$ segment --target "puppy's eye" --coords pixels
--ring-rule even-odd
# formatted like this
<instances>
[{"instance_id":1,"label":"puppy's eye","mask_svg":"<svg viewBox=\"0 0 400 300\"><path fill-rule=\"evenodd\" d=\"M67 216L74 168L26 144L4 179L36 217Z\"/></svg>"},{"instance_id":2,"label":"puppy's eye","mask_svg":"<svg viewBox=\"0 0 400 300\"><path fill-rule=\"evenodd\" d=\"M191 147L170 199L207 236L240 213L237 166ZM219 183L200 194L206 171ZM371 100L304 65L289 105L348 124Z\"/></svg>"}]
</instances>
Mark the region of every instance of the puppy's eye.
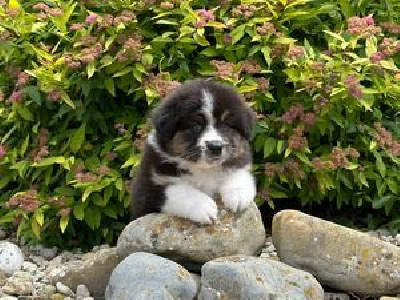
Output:
<instances>
[{"instance_id":1,"label":"puppy's eye","mask_svg":"<svg viewBox=\"0 0 400 300\"><path fill-rule=\"evenodd\" d=\"M192 132L197 134L201 132L202 131L202 127L201 125L197 123L198 124L193 124L191 128Z\"/></svg>"},{"instance_id":2,"label":"puppy's eye","mask_svg":"<svg viewBox=\"0 0 400 300\"><path fill-rule=\"evenodd\" d=\"M221 120L222 123L226 123L228 120L230 115L229 111L225 111L221 116L220 120Z\"/></svg>"}]
</instances>

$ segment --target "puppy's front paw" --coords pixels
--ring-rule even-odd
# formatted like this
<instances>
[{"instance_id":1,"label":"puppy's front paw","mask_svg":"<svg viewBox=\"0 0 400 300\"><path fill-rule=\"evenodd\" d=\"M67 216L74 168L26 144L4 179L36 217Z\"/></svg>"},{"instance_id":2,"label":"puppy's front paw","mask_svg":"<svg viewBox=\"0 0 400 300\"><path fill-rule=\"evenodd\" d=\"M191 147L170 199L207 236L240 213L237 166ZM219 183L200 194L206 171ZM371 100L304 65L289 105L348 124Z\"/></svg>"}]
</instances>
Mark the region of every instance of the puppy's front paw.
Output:
<instances>
[{"instance_id":1,"label":"puppy's front paw","mask_svg":"<svg viewBox=\"0 0 400 300\"><path fill-rule=\"evenodd\" d=\"M170 186L166 190L166 201L162 209L163 212L169 213L186 218L199 223L206 224L212 223L213 220L217 218L218 208L216 204L212 198L196 189L186 184L178 184Z\"/></svg>"},{"instance_id":2,"label":"puppy's front paw","mask_svg":"<svg viewBox=\"0 0 400 300\"><path fill-rule=\"evenodd\" d=\"M217 219L218 209L217 205L212 198L205 194L199 194L195 197L193 205L188 213L187 217L193 221L205 224L210 224L213 220Z\"/></svg>"},{"instance_id":3,"label":"puppy's front paw","mask_svg":"<svg viewBox=\"0 0 400 300\"><path fill-rule=\"evenodd\" d=\"M238 210L245 210L254 199L256 195L256 190L254 180L252 176L247 172L242 170L233 174L226 182L222 187L220 191L221 196L222 200L226 207L234 212Z\"/></svg>"}]
</instances>

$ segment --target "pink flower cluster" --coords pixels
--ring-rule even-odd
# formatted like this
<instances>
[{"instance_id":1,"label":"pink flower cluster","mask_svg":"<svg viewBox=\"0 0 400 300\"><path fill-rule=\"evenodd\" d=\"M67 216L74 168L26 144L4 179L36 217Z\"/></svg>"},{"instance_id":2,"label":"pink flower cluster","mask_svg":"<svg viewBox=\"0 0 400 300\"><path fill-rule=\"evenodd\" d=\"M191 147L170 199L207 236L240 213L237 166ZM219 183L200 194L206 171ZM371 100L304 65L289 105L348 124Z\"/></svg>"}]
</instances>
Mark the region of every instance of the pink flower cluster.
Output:
<instances>
[{"instance_id":1,"label":"pink flower cluster","mask_svg":"<svg viewBox=\"0 0 400 300\"><path fill-rule=\"evenodd\" d=\"M237 79L239 78L239 74L240 72L235 71L235 66L233 63L225 61L219 60L212 60L210 64L214 66L214 74L213 74L215 77L223 79L233 77Z\"/></svg>"},{"instance_id":2,"label":"pink flower cluster","mask_svg":"<svg viewBox=\"0 0 400 300\"><path fill-rule=\"evenodd\" d=\"M256 79L258 86L258 87L261 92L265 92L269 89L270 83L270 82L267 78L263 77L261 77Z\"/></svg>"},{"instance_id":3,"label":"pink flower cluster","mask_svg":"<svg viewBox=\"0 0 400 300\"><path fill-rule=\"evenodd\" d=\"M294 129L293 134L289 137L288 144L288 148L294 150L301 150L307 147L308 143L306 138L304 135L304 128L301 126L299 126Z\"/></svg>"},{"instance_id":4,"label":"pink flower cluster","mask_svg":"<svg viewBox=\"0 0 400 300\"><path fill-rule=\"evenodd\" d=\"M123 49L122 49L118 52L116 56L117 60L121 62L130 60L133 61L138 61L141 59L142 49L142 44L141 40L142 38L141 36L136 34L129 37L125 37L121 40L123 40Z\"/></svg>"},{"instance_id":5,"label":"pink flower cluster","mask_svg":"<svg viewBox=\"0 0 400 300\"><path fill-rule=\"evenodd\" d=\"M400 156L400 142L395 140L391 132L384 128L381 123L377 122L374 125L374 126L376 130L375 138L378 143L380 147L384 149L390 153L394 156Z\"/></svg>"},{"instance_id":6,"label":"pink flower cluster","mask_svg":"<svg viewBox=\"0 0 400 300\"><path fill-rule=\"evenodd\" d=\"M41 11L37 14L37 18L40 20L43 20L49 17L50 16L54 17L58 17L63 15L63 11L61 9L57 8L51 8L46 4L42 2L40 2L32 6L33 9L39 11Z\"/></svg>"},{"instance_id":7,"label":"pink flower cluster","mask_svg":"<svg viewBox=\"0 0 400 300\"><path fill-rule=\"evenodd\" d=\"M49 155L48 144L47 146L49 132L46 128L42 128L37 138L37 148L33 149L30 153L30 157L34 160L32 161L38 162Z\"/></svg>"},{"instance_id":8,"label":"pink flower cluster","mask_svg":"<svg viewBox=\"0 0 400 300\"><path fill-rule=\"evenodd\" d=\"M276 175L281 174L283 174L287 176L292 179L304 179L305 177L305 173L300 167L300 163L297 161L291 158L282 165L275 164L269 162L264 164L264 173L267 177L272 178Z\"/></svg>"},{"instance_id":9,"label":"pink flower cluster","mask_svg":"<svg viewBox=\"0 0 400 300\"><path fill-rule=\"evenodd\" d=\"M294 60L302 58L305 56L305 51L304 47L300 46L296 46L290 49L289 50L287 54L288 58Z\"/></svg>"},{"instance_id":10,"label":"pink flower cluster","mask_svg":"<svg viewBox=\"0 0 400 300\"><path fill-rule=\"evenodd\" d=\"M253 17L256 11L257 11L257 7L255 5L239 4L241 5L237 5L235 9L234 7L232 10L232 15L235 17L243 16L247 18Z\"/></svg>"},{"instance_id":11,"label":"pink flower cluster","mask_svg":"<svg viewBox=\"0 0 400 300\"><path fill-rule=\"evenodd\" d=\"M0 159L4 157L6 153L6 147L4 145L0 145Z\"/></svg>"},{"instance_id":12,"label":"pink flower cluster","mask_svg":"<svg viewBox=\"0 0 400 300\"><path fill-rule=\"evenodd\" d=\"M271 22L267 22L262 25L257 27L256 29L258 34L263 35L267 35L265 34L271 35L276 33L276 29L274 24Z\"/></svg>"},{"instance_id":13,"label":"pink flower cluster","mask_svg":"<svg viewBox=\"0 0 400 300\"><path fill-rule=\"evenodd\" d=\"M168 1L165 1L160 3L160 7L164 9L172 9L174 8L174 4Z\"/></svg>"},{"instance_id":14,"label":"pink flower cluster","mask_svg":"<svg viewBox=\"0 0 400 300\"><path fill-rule=\"evenodd\" d=\"M162 77L162 74L158 74L156 75L152 74L146 79L145 84L146 86L150 86L156 90L159 95L161 99L163 99L170 93L174 90L181 85L181 83L177 81L164 80Z\"/></svg>"},{"instance_id":15,"label":"pink flower cluster","mask_svg":"<svg viewBox=\"0 0 400 300\"><path fill-rule=\"evenodd\" d=\"M215 17L213 11L204 9L201 9L197 11L198 15L200 18L200 20L198 20L195 22L195 26L198 28L202 28L203 27L210 21L215 21Z\"/></svg>"},{"instance_id":16,"label":"pink flower cluster","mask_svg":"<svg viewBox=\"0 0 400 300\"><path fill-rule=\"evenodd\" d=\"M33 189L30 190L26 192L16 194L10 198L9 199L4 205L8 208L17 208L17 207L29 213L33 212L39 207L41 203L42 202L38 200L38 194L37 190Z\"/></svg>"},{"instance_id":17,"label":"pink flower cluster","mask_svg":"<svg viewBox=\"0 0 400 300\"><path fill-rule=\"evenodd\" d=\"M349 18L347 22L348 24L348 32L353 35L358 35L364 37L368 37L374 35L375 35L381 32L381 28L375 25L374 19L373 19L372 15L370 15L362 18L358 17L353 17Z\"/></svg>"},{"instance_id":18,"label":"pink flower cluster","mask_svg":"<svg viewBox=\"0 0 400 300\"><path fill-rule=\"evenodd\" d=\"M382 22L384 23L380 24L382 28L390 32L390 33L399 34L400 32L400 24L396 24L391 22Z\"/></svg>"},{"instance_id":19,"label":"pink flower cluster","mask_svg":"<svg viewBox=\"0 0 400 300\"><path fill-rule=\"evenodd\" d=\"M361 90L359 81L355 75L353 74L351 74L347 76L345 80L345 84L348 90L349 94L356 98L362 98L362 90Z\"/></svg>"},{"instance_id":20,"label":"pink flower cluster","mask_svg":"<svg viewBox=\"0 0 400 300\"><path fill-rule=\"evenodd\" d=\"M249 74L255 74L260 73L262 69L260 65L258 64L256 60L252 59L248 59L250 60L246 60L241 66L241 72Z\"/></svg>"},{"instance_id":21,"label":"pink flower cluster","mask_svg":"<svg viewBox=\"0 0 400 300\"><path fill-rule=\"evenodd\" d=\"M357 149L348 147L350 148L343 149L335 147L330 154L330 158L327 160L323 160L318 157L314 158L312 162L315 170L319 170L328 169L333 170L341 168L346 168L350 163L349 159L356 159L360 157L360 154Z\"/></svg>"}]
</instances>

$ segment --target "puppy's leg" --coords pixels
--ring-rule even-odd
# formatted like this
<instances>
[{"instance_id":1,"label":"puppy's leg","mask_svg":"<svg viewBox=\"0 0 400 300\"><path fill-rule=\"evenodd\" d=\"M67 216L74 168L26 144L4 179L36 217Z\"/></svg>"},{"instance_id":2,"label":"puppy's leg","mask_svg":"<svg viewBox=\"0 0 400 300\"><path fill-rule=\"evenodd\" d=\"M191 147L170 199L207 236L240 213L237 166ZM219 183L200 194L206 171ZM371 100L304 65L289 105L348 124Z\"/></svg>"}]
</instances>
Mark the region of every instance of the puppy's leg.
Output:
<instances>
[{"instance_id":1,"label":"puppy's leg","mask_svg":"<svg viewBox=\"0 0 400 300\"><path fill-rule=\"evenodd\" d=\"M174 214L178 216L184 217L199 223L211 223L213 219L217 218L218 209L216 204L212 198L204 193L185 183L180 183L167 186L165 192L166 198L165 203L162 208L162 212Z\"/></svg>"},{"instance_id":2,"label":"puppy's leg","mask_svg":"<svg viewBox=\"0 0 400 300\"><path fill-rule=\"evenodd\" d=\"M256 190L255 181L249 170L245 168L234 171L228 174L226 179L222 185L220 191L221 198L226 207L235 212L238 210L242 210L248 207L248 206L254 199L256 195Z\"/></svg>"}]
</instances>

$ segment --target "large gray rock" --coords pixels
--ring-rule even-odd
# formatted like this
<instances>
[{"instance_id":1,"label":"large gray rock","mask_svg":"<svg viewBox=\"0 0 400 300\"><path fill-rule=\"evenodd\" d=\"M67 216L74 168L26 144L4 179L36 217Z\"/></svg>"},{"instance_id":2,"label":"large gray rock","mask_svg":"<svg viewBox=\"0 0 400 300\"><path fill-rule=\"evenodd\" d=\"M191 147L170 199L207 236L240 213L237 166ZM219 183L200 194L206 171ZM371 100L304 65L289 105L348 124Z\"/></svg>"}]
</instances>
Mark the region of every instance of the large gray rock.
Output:
<instances>
[{"instance_id":1,"label":"large gray rock","mask_svg":"<svg viewBox=\"0 0 400 300\"><path fill-rule=\"evenodd\" d=\"M240 213L232 213L220 206L218 218L212 225L200 225L189 220L165 214L149 214L128 224L119 237L117 245L118 255L123 258L134 252L147 252L166 257L181 264L190 270L199 271L203 263L218 257L241 254L250 256L258 254L264 244L266 236L260 213L256 205L252 203L246 210Z\"/></svg>"},{"instance_id":2,"label":"large gray rock","mask_svg":"<svg viewBox=\"0 0 400 300\"><path fill-rule=\"evenodd\" d=\"M14 272L20 270L22 266L24 259L21 249L16 245L10 242L6 241L0 241L0 270L4 271L4 272L7 276L11 276Z\"/></svg>"},{"instance_id":3,"label":"large gray rock","mask_svg":"<svg viewBox=\"0 0 400 300\"><path fill-rule=\"evenodd\" d=\"M105 289L109 280L110 274L120 261L117 255L116 248L111 248L107 249L101 249L94 253L90 253L82 260L75 260L67 262L60 266L58 265L48 269L46 275L52 285L60 282L67 286L74 291L76 291L77 287L82 284L86 286L94 297L103 297Z\"/></svg>"},{"instance_id":4,"label":"large gray rock","mask_svg":"<svg viewBox=\"0 0 400 300\"><path fill-rule=\"evenodd\" d=\"M160 299L169 300L189 300L195 298L197 291L197 286L195 281L189 272L181 266L174 262L150 253L139 253L132 254L124 259L115 269L112 273L105 295L105 299L122 300L156 300Z\"/></svg>"},{"instance_id":5,"label":"large gray rock","mask_svg":"<svg viewBox=\"0 0 400 300\"><path fill-rule=\"evenodd\" d=\"M385 294L394 294L400 292L400 247L388 243L366 234L293 210L284 210L274 216L272 228L273 243L281 260L290 265L310 272L323 284L339 289L362 295L379 296Z\"/></svg>"},{"instance_id":6,"label":"large gray rock","mask_svg":"<svg viewBox=\"0 0 400 300\"><path fill-rule=\"evenodd\" d=\"M248 299L255 300L265 300L269 299L280 300L323 300L323 292L322 288L315 278L309 273L291 267L281 262L266 258L262 258L239 256L233 256L218 259L208 262L202 267L202 272L201 287L199 299L202 300L233 299L242 300Z\"/></svg>"}]
</instances>

